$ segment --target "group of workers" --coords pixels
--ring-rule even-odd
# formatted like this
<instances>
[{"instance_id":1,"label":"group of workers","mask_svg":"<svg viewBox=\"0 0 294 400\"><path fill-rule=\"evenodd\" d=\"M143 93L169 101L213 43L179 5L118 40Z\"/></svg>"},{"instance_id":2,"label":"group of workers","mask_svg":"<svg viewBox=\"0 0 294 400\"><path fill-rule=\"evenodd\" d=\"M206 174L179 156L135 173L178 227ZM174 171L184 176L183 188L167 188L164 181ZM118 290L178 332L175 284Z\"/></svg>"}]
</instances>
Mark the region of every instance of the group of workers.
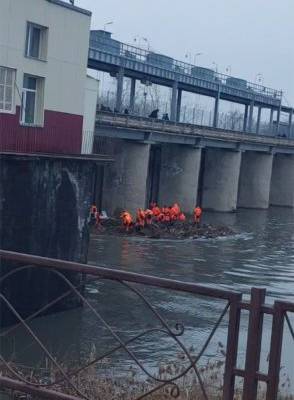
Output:
<instances>
[{"instance_id":1,"label":"group of workers","mask_svg":"<svg viewBox=\"0 0 294 400\"><path fill-rule=\"evenodd\" d=\"M172 223L176 221L185 222L186 218L185 214L181 211L180 207L176 202L174 205L169 207L165 206L161 208L155 203L151 203L149 209L144 210L140 207L137 211L135 220L129 211L123 211L120 217L123 225L127 232L134 226L138 229L142 229L146 226L156 223L168 224ZM199 224L201 219L202 213L202 208L196 205L193 212L195 224Z\"/></svg>"},{"instance_id":2,"label":"group of workers","mask_svg":"<svg viewBox=\"0 0 294 400\"><path fill-rule=\"evenodd\" d=\"M136 218L134 219L130 212L126 211L126 210L121 213L120 217L123 226L127 232L134 227L139 230L144 229L146 225L147 227L155 223L166 224L170 224L177 221L184 222L186 221L186 216L181 210L180 206L176 202L173 206L167 207L169 206L160 207L155 203L151 203L149 208L145 210L141 208L137 209ZM92 205L90 211L90 223L98 229L101 225L101 223L103 216L97 209L96 205ZM194 221L195 224L199 224L201 219L202 213L202 208L196 205L193 211Z\"/></svg>"}]
</instances>

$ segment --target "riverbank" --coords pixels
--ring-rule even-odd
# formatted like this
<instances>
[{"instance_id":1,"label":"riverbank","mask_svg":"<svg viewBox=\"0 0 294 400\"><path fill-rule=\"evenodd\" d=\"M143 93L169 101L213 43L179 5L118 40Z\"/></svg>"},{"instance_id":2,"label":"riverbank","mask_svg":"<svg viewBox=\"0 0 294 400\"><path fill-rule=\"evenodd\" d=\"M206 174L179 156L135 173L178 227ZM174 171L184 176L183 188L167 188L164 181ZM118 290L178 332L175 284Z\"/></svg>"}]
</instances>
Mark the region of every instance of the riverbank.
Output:
<instances>
[{"instance_id":1,"label":"riverbank","mask_svg":"<svg viewBox=\"0 0 294 400\"><path fill-rule=\"evenodd\" d=\"M154 239L172 239L176 240L183 239L209 239L230 236L234 235L235 233L230 227L222 225L202 224L197 225L192 221L183 222L177 221L169 224L163 223L153 223L144 227L139 229L134 226L127 232L119 219L109 219L102 222L98 228L94 227L91 228L92 233L98 235L123 236L131 236L144 237Z\"/></svg>"}]
</instances>

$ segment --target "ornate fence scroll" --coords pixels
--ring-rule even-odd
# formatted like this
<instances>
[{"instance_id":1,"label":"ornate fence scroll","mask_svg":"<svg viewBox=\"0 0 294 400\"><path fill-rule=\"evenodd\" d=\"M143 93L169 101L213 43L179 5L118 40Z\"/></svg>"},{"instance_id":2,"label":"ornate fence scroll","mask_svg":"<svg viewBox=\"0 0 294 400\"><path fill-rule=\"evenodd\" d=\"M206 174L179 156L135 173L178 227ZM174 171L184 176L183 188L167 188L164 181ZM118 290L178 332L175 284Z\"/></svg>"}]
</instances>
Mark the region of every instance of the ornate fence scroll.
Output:
<instances>
[{"instance_id":1,"label":"ornate fence scroll","mask_svg":"<svg viewBox=\"0 0 294 400\"><path fill-rule=\"evenodd\" d=\"M208 400L217 398L205 380L204 356L209 345L217 340L217 334L220 328L226 331L227 345L223 346L224 368L220 362L222 380L217 394L224 400L234 400L236 376L243 378L243 400L257 400L257 382L265 382L267 386L267 400L277 400L284 326L286 322L294 341L294 330L287 312L294 312L294 304L278 302L271 306L265 304L265 289L252 289L250 302L244 302L240 293L183 282L100 267L96 267L70 262L4 251L0 250L0 261L3 268L0 278L0 290L1 308L7 308L17 323L0 331L0 388L17 393L24 393L24 398L65 399L69 400L103 398L122 398L130 400L172 398L184 399L189 386L194 387L196 399ZM33 327L32 321L50 311L57 303L73 296L91 315L96 322L97 334L102 330L112 342L101 353L73 368L69 368L55 356ZM211 325L197 352L185 343L186 326L180 321L171 324L154 303L154 299L147 294L154 289L158 290L173 291L178 294L209 299L219 299L222 303L218 317ZM148 313L152 316L153 326L146 326L125 337L109 323L108 319L84 292L83 288L88 284L102 285L106 282L110 282L128 293L134 303L142 308L142 314ZM44 271L44 277L52 274L65 289L39 309L25 315L17 307L8 294L7 287L11 283L10 279L25 274L33 274L37 271ZM2 343L21 327L44 355L54 372L48 375L38 372L29 374L21 367L13 363L5 357ZM139 341L145 343L150 335L167 338L181 355L182 364L179 359L174 368L166 368L162 371L156 372L134 351L133 346ZM101 378L97 366L103 364L111 357L116 357L117 353L126 355L139 372L138 382L126 382L123 378L119 394L115 388L120 376L110 378L104 370ZM264 313L273 315L273 322L268 374L261 374L259 370ZM249 311L248 337L245 369L237 369L241 313L242 309ZM84 378L94 373L94 377L91 381L91 391ZM69 272L81 277L72 281L69 276ZM100 295L99 302L103 301Z\"/></svg>"}]
</instances>

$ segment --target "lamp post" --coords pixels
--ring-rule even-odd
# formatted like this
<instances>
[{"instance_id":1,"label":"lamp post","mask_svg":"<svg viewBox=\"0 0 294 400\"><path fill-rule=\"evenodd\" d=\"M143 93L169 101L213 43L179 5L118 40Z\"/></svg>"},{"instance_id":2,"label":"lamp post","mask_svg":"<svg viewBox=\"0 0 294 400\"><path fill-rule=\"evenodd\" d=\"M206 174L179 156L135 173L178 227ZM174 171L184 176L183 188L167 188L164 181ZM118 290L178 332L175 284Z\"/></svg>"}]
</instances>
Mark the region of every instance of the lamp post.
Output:
<instances>
[{"instance_id":1,"label":"lamp post","mask_svg":"<svg viewBox=\"0 0 294 400\"><path fill-rule=\"evenodd\" d=\"M134 43L138 46L136 47L141 47L141 41L143 41L147 44L148 52L150 49L150 43L149 41L146 37L142 37L138 35L133 38Z\"/></svg>"},{"instance_id":2,"label":"lamp post","mask_svg":"<svg viewBox=\"0 0 294 400\"><path fill-rule=\"evenodd\" d=\"M203 55L203 53L201 52L197 52L199 53L195 53L194 58L194 65L196 65L196 61L197 57Z\"/></svg>"},{"instance_id":3,"label":"lamp post","mask_svg":"<svg viewBox=\"0 0 294 400\"><path fill-rule=\"evenodd\" d=\"M226 68L226 73L229 75L233 74L232 73L232 69L231 65L228 65Z\"/></svg>"},{"instance_id":4,"label":"lamp post","mask_svg":"<svg viewBox=\"0 0 294 400\"><path fill-rule=\"evenodd\" d=\"M150 51L150 44L149 40L145 37L142 37L143 41L145 41L147 45L148 51Z\"/></svg>"},{"instance_id":5,"label":"lamp post","mask_svg":"<svg viewBox=\"0 0 294 400\"><path fill-rule=\"evenodd\" d=\"M113 21L111 21L104 24L104 32L106 30L106 26L114 24L113 23Z\"/></svg>"},{"instance_id":6,"label":"lamp post","mask_svg":"<svg viewBox=\"0 0 294 400\"><path fill-rule=\"evenodd\" d=\"M215 66L215 72L218 73L218 64L216 62L212 62L212 65Z\"/></svg>"},{"instance_id":7,"label":"lamp post","mask_svg":"<svg viewBox=\"0 0 294 400\"><path fill-rule=\"evenodd\" d=\"M257 75L256 73L255 82L256 83L262 85L263 83L263 77L262 73L258 73Z\"/></svg>"}]
</instances>

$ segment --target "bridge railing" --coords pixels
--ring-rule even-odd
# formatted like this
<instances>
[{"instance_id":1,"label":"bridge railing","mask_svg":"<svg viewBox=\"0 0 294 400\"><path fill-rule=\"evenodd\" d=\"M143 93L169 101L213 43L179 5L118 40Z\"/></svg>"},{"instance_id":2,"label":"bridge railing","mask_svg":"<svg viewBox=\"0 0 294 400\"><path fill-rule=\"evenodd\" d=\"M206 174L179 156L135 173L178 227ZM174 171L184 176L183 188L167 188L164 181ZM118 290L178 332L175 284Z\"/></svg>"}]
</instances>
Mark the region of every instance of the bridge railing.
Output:
<instances>
[{"instance_id":1,"label":"bridge railing","mask_svg":"<svg viewBox=\"0 0 294 400\"><path fill-rule=\"evenodd\" d=\"M102 37L98 37L95 41L92 37L90 44L90 50L95 51L99 50L110 55L116 55L129 60L144 63L174 72L180 75L187 75L230 87L236 89L247 91L282 100L282 91L277 90L258 84L239 79L207 68L197 69L198 67L190 63L177 60L167 56L156 53L150 50L146 50L138 47Z\"/></svg>"},{"instance_id":2,"label":"bridge railing","mask_svg":"<svg viewBox=\"0 0 294 400\"><path fill-rule=\"evenodd\" d=\"M221 351L225 358L221 390L223 400L233 400L236 392L242 393L242 400L256 400L258 395L258 382L266 383L266 400L277 400L278 396L282 348L285 321L290 327L294 339L293 331L287 312L294 312L294 304L281 302L270 305L265 304L266 293L264 289L252 288L250 301L244 301L241 293L196 284L106 268L0 250L1 269L0 286L1 307L9 309L16 321L15 325L4 328L0 331L1 342L12 336L17 340L15 333L20 328L26 331L33 341L40 349L54 368L54 373L47 371L43 374L35 368L25 372L22 368L4 355L6 347L0 346L0 389L6 392L14 391L14 399L22 399L31 397L17 397L20 392L41 399L55 399L76 400L97 398L105 388L106 382L111 382L106 390L115 389L117 394L119 382L119 364L114 377L108 372L108 376L99 376L100 369L89 370L119 352L124 352L141 372L139 380L120 387L120 396L129 399L154 398L151 396L161 394L166 398L175 398L186 393L190 385L195 386L200 399L214 399L216 394L211 382L205 381L203 363L203 358L208 347L216 338L219 328L225 329L227 338L226 348ZM90 360L70 370L58 360L54 352L50 350L31 323L33 319L47 312L61 300L69 296L76 296L96 320L97 327L91 327L92 336L96 334L101 341L101 328L115 342L98 355L94 355ZM189 301L199 296L203 299L212 299L219 302L217 308L219 312L205 338L196 353L185 341L185 325L180 321L171 323L157 307L151 294L154 289L164 291L163 295L175 295L192 296ZM140 307L142 315L149 313L153 316L153 324L146 326L137 333L129 332L128 336L119 333L108 321L101 311L101 307L107 298L98 294L105 282L113 282L112 294L119 297L120 307L123 307L123 298L117 288L122 287L132 299L132 304ZM48 273L53 275L64 284L64 291L34 312L23 315L18 309L15 299L10 298L11 286L15 280L23 278L24 274L33 275L38 274L39 279L48 279ZM177 358L175 369L168 368L163 372L155 374L135 352L133 345L139 341L147 341L150 334L165 336L176 346L182 357ZM268 373L260 373L261 344L263 335L263 318L268 313L273 319ZM249 312L246 358L244 370L236 367L239 352L241 311ZM82 287L88 283L98 285L96 303L85 294ZM79 284L73 284L68 275L69 271L83 277ZM243 379L243 384L241 388L236 387L236 377ZM93 378L88 387L87 383L87 374ZM27 287L27 293L31 295L34 287ZM209 364L209 372L213 367ZM143 376L147 380L142 382Z\"/></svg>"},{"instance_id":3,"label":"bridge railing","mask_svg":"<svg viewBox=\"0 0 294 400\"><path fill-rule=\"evenodd\" d=\"M294 140L292 139L280 137L275 137L259 134L255 134L244 132L228 130L206 126L175 122L132 115L118 113L104 112L99 111L96 116L96 120L97 124L111 125L117 127L121 127L133 129L137 129L163 132L173 134L179 134L183 135L224 140L229 140L241 142L257 143L275 146L283 146L294 147Z\"/></svg>"}]
</instances>

